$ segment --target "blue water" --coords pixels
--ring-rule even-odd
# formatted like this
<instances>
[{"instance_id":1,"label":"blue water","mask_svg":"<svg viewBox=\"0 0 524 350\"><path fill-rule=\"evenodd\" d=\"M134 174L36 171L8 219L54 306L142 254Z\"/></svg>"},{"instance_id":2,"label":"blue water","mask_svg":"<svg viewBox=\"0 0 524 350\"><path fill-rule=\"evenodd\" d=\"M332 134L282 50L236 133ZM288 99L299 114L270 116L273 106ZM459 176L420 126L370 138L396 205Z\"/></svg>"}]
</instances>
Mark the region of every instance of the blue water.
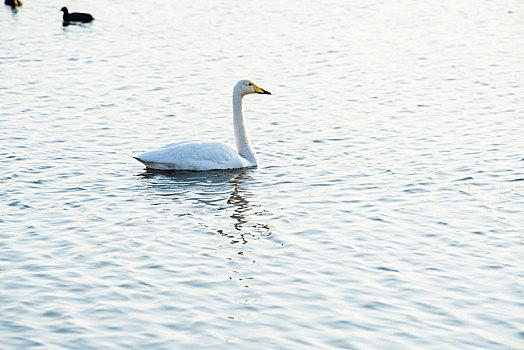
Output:
<instances>
[{"instance_id":1,"label":"blue water","mask_svg":"<svg viewBox=\"0 0 524 350\"><path fill-rule=\"evenodd\" d=\"M320 349L524 349L524 220L523 87L524 7L521 1L448 1L433 4L414 1L181 1L71 1L59 4L29 0L17 11L0 8L0 349ZM274 94L247 96L244 103L252 141L260 162L260 168L230 171L165 173L148 171L131 156L180 140L207 139L233 144L231 101L232 85L245 77ZM96 18L92 24L62 27L60 8L66 4L71 11L89 12Z\"/></svg>"}]
</instances>

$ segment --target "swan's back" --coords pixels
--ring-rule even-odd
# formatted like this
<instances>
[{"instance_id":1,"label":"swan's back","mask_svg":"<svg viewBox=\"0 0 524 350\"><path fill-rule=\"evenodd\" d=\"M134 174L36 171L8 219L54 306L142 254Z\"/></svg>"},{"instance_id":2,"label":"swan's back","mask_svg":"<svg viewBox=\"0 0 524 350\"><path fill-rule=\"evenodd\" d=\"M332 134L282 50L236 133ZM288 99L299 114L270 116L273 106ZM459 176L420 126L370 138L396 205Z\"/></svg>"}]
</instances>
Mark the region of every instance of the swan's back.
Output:
<instances>
[{"instance_id":1,"label":"swan's back","mask_svg":"<svg viewBox=\"0 0 524 350\"><path fill-rule=\"evenodd\" d=\"M201 171L217 169L232 169L253 166L257 164L250 164L247 160L243 158L233 149L219 142L205 141L186 141L167 145L158 150L144 153L135 158L142 162L149 168L163 170L188 170Z\"/></svg>"}]
</instances>

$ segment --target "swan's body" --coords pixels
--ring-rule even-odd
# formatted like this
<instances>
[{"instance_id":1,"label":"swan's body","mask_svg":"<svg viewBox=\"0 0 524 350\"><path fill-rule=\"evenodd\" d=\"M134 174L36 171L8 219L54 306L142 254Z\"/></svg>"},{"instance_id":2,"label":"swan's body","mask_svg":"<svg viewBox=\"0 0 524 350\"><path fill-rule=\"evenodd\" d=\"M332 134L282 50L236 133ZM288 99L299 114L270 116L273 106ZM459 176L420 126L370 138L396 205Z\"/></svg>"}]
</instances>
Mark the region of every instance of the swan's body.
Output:
<instances>
[{"instance_id":1,"label":"swan's body","mask_svg":"<svg viewBox=\"0 0 524 350\"><path fill-rule=\"evenodd\" d=\"M146 165L149 168L163 170L185 170L202 171L220 169L231 169L249 167L256 167L258 163L255 153L251 146L243 112L242 100L245 95L253 93L271 94L247 80L241 80L235 86L233 92L233 117L234 131L237 151L219 142L207 141L187 141L179 142L167 145L157 150L144 153L135 158Z\"/></svg>"},{"instance_id":2,"label":"swan's body","mask_svg":"<svg viewBox=\"0 0 524 350\"><path fill-rule=\"evenodd\" d=\"M248 167L257 165L256 159L251 162L241 156L229 146L218 142L206 141L184 141L164 146L158 150L144 153L135 158L145 164L148 168L162 170L190 170L201 171L219 169L230 169Z\"/></svg>"}]
</instances>

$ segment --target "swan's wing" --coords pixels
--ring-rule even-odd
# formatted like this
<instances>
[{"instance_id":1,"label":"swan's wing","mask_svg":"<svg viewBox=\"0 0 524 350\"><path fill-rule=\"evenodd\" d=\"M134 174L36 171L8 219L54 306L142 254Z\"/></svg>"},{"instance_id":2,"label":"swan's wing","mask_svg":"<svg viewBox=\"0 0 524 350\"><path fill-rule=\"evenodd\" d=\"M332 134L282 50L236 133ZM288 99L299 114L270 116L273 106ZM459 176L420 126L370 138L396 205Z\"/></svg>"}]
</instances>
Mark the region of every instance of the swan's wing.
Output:
<instances>
[{"instance_id":1,"label":"swan's wing","mask_svg":"<svg viewBox=\"0 0 524 350\"><path fill-rule=\"evenodd\" d=\"M161 149L171 148L176 147L183 144L191 143L195 143L195 141L180 141L178 142L177 142L165 145L160 148Z\"/></svg>"},{"instance_id":2,"label":"swan's wing","mask_svg":"<svg viewBox=\"0 0 524 350\"><path fill-rule=\"evenodd\" d=\"M197 142L180 142L164 146L158 150L144 153L136 158L152 169L177 170L201 170L224 169L240 168L250 166L249 162L231 148L221 143L205 141Z\"/></svg>"}]
</instances>

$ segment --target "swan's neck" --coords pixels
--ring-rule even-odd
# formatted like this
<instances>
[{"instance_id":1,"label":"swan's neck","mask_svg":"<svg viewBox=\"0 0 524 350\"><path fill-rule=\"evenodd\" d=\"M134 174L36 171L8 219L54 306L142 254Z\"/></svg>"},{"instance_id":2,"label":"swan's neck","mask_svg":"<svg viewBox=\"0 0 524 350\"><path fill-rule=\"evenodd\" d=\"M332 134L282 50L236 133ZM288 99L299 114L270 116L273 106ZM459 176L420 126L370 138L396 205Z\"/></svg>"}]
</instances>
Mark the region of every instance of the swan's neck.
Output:
<instances>
[{"instance_id":1,"label":"swan's neck","mask_svg":"<svg viewBox=\"0 0 524 350\"><path fill-rule=\"evenodd\" d=\"M247 160L254 165L257 165L257 160L256 155L254 151L251 146L248 132L246 126L243 110L243 102L242 104L243 96L234 92L233 97L233 120L235 139L237 148L239 155Z\"/></svg>"}]
</instances>

